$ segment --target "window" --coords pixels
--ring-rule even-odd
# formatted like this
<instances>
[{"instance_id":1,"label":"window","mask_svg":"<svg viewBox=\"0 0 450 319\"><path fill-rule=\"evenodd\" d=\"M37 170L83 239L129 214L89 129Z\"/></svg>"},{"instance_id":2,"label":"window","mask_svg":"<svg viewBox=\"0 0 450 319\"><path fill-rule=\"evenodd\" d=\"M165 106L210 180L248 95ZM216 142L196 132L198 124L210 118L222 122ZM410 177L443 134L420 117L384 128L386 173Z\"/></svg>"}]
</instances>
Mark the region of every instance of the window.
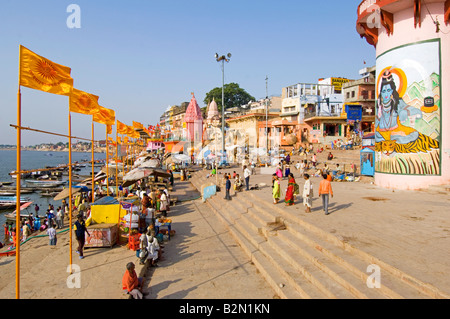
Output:
<instances>
[{"instance_id":1,"label":"window","mask_svg":"<svg viewBox=\"0 0 450 319\"><path fill-rule=\"evenodd\" d=\"M352 98L356 97L355 96L355 91L352 91Z\"/></svg>"},{"instance_id":2,"label":"window","mask_svg":"<svg viewBox=\"0 0 450 319\"><path fill-rule=\"evenodd\" d=\"M361 92L361 95L363 99L368 99L368 91L364 90Z\"/></svg>"}]
</instances>

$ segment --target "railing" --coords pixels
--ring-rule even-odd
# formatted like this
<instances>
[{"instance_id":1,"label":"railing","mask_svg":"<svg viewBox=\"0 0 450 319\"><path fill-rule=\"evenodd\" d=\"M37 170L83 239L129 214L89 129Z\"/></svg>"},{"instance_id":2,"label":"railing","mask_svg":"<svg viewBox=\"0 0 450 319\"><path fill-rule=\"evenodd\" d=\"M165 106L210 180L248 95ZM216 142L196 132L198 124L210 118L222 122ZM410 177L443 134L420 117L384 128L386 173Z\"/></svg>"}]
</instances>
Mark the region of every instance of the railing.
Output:
<instances>
[{"instance_id":1,"label":"railing","mask_svg":"<svg viewBox=\"0 0 450 319\"><path fill-rule=\"evenodd\" d=\"M325 112L321 111L323 112L305 112L304 118L307 119L315 117L341 117L342 114L337 112Z\"/></svg>"}]
</instances>

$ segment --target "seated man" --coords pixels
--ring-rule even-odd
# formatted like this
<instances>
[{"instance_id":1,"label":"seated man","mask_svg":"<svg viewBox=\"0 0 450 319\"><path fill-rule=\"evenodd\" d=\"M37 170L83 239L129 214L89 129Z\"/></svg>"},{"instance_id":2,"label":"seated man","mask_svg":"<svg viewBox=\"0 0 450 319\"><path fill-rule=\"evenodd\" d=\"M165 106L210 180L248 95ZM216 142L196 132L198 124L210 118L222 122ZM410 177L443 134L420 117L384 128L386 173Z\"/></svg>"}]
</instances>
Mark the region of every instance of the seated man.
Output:
<instances>
[{"instance_id":1,"label":"seated man","mask_svg":"<svg viewBox=\"0 0 450 319\"><path fill-rule=\"evenodd\" d=\"M128 294L129 294L135 299L142 299L144 294L142 293L143 285L143 278L138 278L136 273L135 271L135 267L134 263L131 262L126 265L127 270L126 270L124 275L122 281L123 290L126 290Z\"/></svg>"},{"instance_id":2,"label":"seated man","mask_svg":"<svg viewBox=\"0 0 450 319\"><path fill-rule=\"evenodd\" d=\"M237 173L234 183L234 190L240 192L242 188L243 182L242 178Z\"/></svg>"},{"instance_id":3,"label":"seated man","mask_svg":"<svg viewBox=\"0 0 450 319\"><path fill-rule=\"evenodd\" d=\"M333 160L334 156L330 151L327 158L329 161Z\"/></svg>"},{"instance_id":4,"label":"seated man","mask_svg":"<svg viewBox=\"0 0 450 319\"><path fill-rule=\"evenodd\" d=\"M157 239L154 235L154 233L149 226L147 233L143 233L140 238L140 250L141 248L140 257L140 264L144 264L146 260L150 260L151 264L149 265L152 267L157 267L156 262L161 256L160 246Z\"/></svg>"}]
</instances>

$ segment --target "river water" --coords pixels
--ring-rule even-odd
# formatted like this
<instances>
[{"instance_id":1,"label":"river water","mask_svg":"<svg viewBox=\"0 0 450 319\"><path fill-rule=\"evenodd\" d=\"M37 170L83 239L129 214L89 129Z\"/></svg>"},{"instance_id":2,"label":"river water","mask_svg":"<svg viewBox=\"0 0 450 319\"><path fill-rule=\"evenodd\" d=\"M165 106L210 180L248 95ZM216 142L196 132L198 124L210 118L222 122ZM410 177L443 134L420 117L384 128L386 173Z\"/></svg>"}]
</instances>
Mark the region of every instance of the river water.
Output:
<instances>
[{"instance_id":1,"label":"river water","mask_svg":"<svg viewBox=\"0 0 450 319\"><path fill-rule=\"evenodd\" d=\"M40 169L48 166L55 167L61 164L68 164L69 160L69 156L68 152L54 152L32 151L21 151L21 170L27 170ZM16 170L16 150L0 150L0 182L7 182L12 181L15 186L15 180L8 174L12 171ZM31 213L34 215L34 205L37 204L40 206L39 214L43 215L51 203L56 208L61 205L61 201L54 201L52 197L41 197L40 193L36 192L31 194L22 194L22 197L27 198L34 203L28 207L24 212ZM72 152L72 162L86 162L91 161L91 153ZM15 208L8 210L0 210L0 241L4 242L4 230L3 226L6 220L4 215L15 210ZM75 173L79 175L90 175L93 169L89 163L85 167ZM102 160L106 159L106 153L94 153L94 160ZM99 167L95 167L95 172L99 171ZM22 179L22 187L26 185ZM67 179L67 175L63 177Z\"/></svg>"}]
</instances>

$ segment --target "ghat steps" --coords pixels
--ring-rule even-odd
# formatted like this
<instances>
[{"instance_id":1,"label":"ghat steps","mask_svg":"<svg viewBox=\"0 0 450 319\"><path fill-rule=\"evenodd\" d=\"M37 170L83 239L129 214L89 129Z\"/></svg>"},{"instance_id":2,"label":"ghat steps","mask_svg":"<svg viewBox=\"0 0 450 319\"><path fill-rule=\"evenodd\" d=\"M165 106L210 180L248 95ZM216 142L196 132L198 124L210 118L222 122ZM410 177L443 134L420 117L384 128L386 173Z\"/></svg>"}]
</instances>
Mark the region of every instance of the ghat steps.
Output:
<instances>
[{"instance_id":1,"label":"ghat steps","mask_svg":"<svg viewBox=\"0 0 450 319\"><path fill-rule=\"evenodd\" d=\"M223 199L225 191L223 190L205 202L224 224L260 273L271 286L280 298L291 299L348 299L352 298L363 299L404 299L450 298L450 296L434 287L415 278L371 255L353 246L344 240L313 225L304 221L299 214L285 208L283 204L273 205L270 198L263 200L252 191L238 193L229 201ZM205 171L199 171L194 174L190 180L194 187L201 191L202 185L215 180L207 180ZM379 288L371 288L373 271L372 264L380 268L381 278Z\"/></svg>"}]
</instances>

